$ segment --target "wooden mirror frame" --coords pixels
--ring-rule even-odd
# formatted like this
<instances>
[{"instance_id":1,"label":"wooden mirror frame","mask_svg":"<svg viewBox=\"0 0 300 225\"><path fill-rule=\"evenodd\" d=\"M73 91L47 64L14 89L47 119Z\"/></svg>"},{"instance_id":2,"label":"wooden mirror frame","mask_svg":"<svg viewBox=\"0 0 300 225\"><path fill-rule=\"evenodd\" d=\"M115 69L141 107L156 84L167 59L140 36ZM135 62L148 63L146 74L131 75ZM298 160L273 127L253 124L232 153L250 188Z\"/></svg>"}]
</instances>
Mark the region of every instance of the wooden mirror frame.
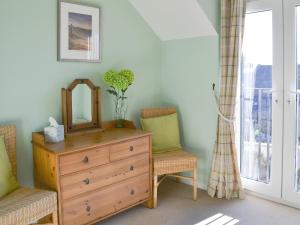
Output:
<instances>
[{"instance_id":1,"label":"wooden mirror frame","mask_svg":"<svg viewBox=\"0 0 300 225\"><path fill-rule=\"evenodd\" d=\"M98 129L101 129L101 101L99 101L99 99L101 100L101 95L100 88L95 86L90 80L86 79L75 79L70 85L67 89L63 88L62 89L62 111L65 134L69 134L80 131L86 131ZM72 92L78 84L85 84L91 89L92 97L91 102L92 100L92 121L87 123L77 124L73 124L72 105Z\"/></svg>"}]
</instances>

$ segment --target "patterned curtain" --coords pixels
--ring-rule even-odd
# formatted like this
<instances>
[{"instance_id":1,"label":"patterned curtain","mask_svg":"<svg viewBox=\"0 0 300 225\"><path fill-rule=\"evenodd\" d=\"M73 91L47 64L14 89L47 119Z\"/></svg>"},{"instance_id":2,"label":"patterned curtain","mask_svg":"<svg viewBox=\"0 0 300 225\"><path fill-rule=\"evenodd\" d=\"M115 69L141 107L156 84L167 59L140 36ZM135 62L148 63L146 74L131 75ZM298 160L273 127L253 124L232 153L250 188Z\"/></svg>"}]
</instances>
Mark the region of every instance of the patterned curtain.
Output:
<instances>
[{"instance_id":1,"label":"patterned curtain","mask_svg":"<svg viewBox=\"0 0 300 225\"><path fill-rule=\"evenodd\" d=\"M246 0L221 0L221 83L219 101L219 109L225 117L229 119L234 118L236 101L237 85L239 70L239 63L241 56L241 50L244 27ZM242 187L240 175L237 158L237 152L235 142L234 124L225 120L219 116L217 130L217 138L214 151L210 178L208 188L208 194L213 197L229 199L235 197L244 198L244 192Z\"/></svg>"}]
</instances>

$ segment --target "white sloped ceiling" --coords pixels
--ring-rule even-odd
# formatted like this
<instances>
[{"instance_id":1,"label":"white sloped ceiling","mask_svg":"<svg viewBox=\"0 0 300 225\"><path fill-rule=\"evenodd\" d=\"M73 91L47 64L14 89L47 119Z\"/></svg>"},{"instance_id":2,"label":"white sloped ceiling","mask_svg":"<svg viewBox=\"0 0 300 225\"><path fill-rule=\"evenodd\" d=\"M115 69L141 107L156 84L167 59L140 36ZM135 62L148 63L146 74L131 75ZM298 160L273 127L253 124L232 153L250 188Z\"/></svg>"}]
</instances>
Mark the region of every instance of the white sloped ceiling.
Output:
<instances>
[{"instance_id":1,"label":"white sloped ceiling","mask_svg":"<svg viewBox=\"0 0 300 225\"><path fill-rule=\"evenodd\" d=\"M129 0L138 12L140 14L162 41L178 39L191 38L205 36L216 36L217 33L210 21L207 17L205 13L202 9L197 0Z\"/></svg>"}]
</instances>

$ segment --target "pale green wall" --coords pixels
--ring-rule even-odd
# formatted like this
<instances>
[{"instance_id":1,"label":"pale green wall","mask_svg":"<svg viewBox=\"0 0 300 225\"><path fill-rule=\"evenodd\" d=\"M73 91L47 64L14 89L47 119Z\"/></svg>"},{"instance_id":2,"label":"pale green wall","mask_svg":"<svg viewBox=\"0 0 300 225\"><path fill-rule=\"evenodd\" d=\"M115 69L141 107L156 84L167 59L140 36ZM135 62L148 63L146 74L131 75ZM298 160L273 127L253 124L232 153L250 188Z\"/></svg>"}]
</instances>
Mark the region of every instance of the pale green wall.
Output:
<instances>
[{"instance_id":1,"label":"pale green wall","mask_svg":"<svg viewBox=\"0 0 300 225\"><path fill-rule=\"evenodd\" d=\"M128 93L130 97L128 118L137 121L140 108L161 105L162 101L165 105L172 104L178 106L180 112L184 145L193 152L199 156L199 184L204 188L208 178L215 135L216 121L216 114L210 89L210 83L219 81L218 70L218 45L219 41L218 37L208 37L164 42L160 42L152 31L127 0L92 0L80 1L102 7L103 19L103 63L99 64L56 62L57 12L57 0L28 0L24 1L14 0L0 1L0 124L7 123L17 123L17 149L19 180L26 185L32 185L33 177L32 173L31 132L40 130L45 126L50 115L60 119L61 115L60 89L67 86L74 78L88 78L98 85L105 89L101 80L103 72L112 68L121 68L128 67L136 73L136 82L130 89ZM217 30L219 25L219 0L198 0ZM113 118L113 111L112 98L104 91L103 96L103 119L107 120Z\"/></svg>"},{"instance_id":2,"label":"pale green wall","mask_svg":"<svg viewBox=\"0 0 300 225\"><path fill-rule=\"evenodd\" d=\"M56 62L57 44L57 0L2 0L0 4L0 124L14 122L17 126L17 152L19 179L23 185L31 185L33 178L32 171L31 132L40 130L45 126L50 115L60 119L61 115L60 89L68 85L76 78L88 78L105 89L101 81L103 72L112 68L121 68L128 67L136 73L136 82L130 89L128 93L130 97L128 118L137 120L140 108L158 105L161 97L160 77L161 73L161 43L131 5L125 0L86 0L80 2L89 3L102 7L103 29L103 64ZM104 92L103 97L103 116L105 120L112 119L112 99Z\"/></svg>"},{"instance_id":3,"label":"pale green wall","mask_svg":"<svg viewBox=\"0 0 300 225\"><path fill-rule=\"evenodd\" d=\"M179 108L182 131L182 137L184 145L189 151L195 153L199 158L199 187L206 188L211 165L211 158L215 139L216 127L216 120L217 116L213 97L211 93L211 84L214 82L218 83L219 79L219 36L214 37L205 37L190 39L170 41L164 42L162 46L162 85L164 105L175 105ZM219 0L201 0L199 2L218 32L219 30Z\"/></svg>"}]
</instances>

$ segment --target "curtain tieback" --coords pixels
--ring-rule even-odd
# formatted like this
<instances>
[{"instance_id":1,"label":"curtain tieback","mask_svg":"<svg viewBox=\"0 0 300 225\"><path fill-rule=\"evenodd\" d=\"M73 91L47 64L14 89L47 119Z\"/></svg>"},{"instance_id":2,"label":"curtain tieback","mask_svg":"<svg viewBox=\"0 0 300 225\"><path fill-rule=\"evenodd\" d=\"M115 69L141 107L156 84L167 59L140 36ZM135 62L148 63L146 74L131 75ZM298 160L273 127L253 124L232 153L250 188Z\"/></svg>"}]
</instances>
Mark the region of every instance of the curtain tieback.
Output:
<instances>
[{"instance_id":1,"label":"curtain tieback","mask_svg":"<svg viewBox=\"0 0 300 225\"><path fill-rule=\"evenodd\" d=\"M212 86L212 90L215 101L216 106L218 113L218 114L220 117L221 118L225 121L229 123L233 123L235 122L235 118L233 117L234 118L229 118L227 117L221 112L219 104L219 98L216 92L215 87L215 83L213 83Z\"/></svg>"}]
</instances>

